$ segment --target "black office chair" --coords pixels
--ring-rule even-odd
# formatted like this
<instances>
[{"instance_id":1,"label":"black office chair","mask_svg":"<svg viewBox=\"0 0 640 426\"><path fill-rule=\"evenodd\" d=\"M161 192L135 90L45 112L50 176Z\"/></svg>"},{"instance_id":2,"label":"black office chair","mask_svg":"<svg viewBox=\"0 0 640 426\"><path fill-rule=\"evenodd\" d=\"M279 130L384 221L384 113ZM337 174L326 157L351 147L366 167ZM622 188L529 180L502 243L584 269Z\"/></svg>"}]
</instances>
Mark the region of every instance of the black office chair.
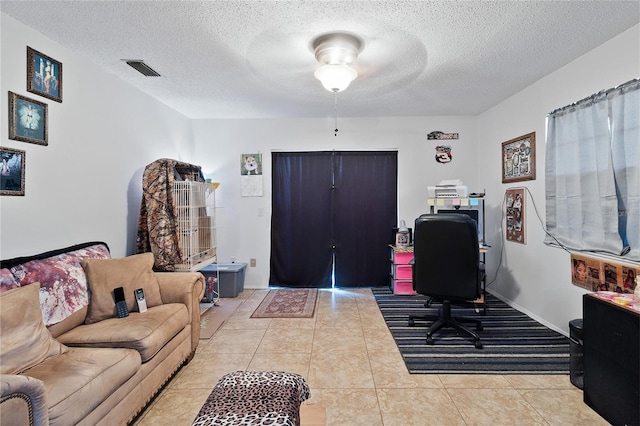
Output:
<instances>
[{"instance_id":1,"label":"black office chair","mask_svg":"<svg viewBox=\"0 0 640 426\"><path fill-rule=\"evenodd\" d=\"M424 214L415 220L414 239L413 289L418 293L442 301L443 305L439 310L438 315L409 315L409 326L414 326L416 320L435 321L427 332L427 344L433 344L433 334L444 327L452 327L473 337L476 348L481 349L482 345L478 334L461 323L474 323L478 331L482 330L481 320L476 319L452 317L451 302L468 302L479 298L482 293L481 282L483 273L480 266L479 248L476 222L466 215L454 214Z\"/></svg>"}]
</instances>

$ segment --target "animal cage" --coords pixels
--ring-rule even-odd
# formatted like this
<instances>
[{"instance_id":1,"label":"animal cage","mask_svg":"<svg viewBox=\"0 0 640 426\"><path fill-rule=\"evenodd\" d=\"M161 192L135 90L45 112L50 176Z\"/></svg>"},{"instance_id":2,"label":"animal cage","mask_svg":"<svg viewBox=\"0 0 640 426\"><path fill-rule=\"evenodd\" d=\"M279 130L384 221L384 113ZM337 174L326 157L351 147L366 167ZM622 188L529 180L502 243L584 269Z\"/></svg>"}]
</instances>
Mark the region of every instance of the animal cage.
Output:
<instances>
[{"instance_id":1,"label":"animal cage","mask_svg":"<svg viewBox=\"0 0 640 426\"><path fill-rule=\"evenodd\" d=\"M175 271L196 271L216 261L215 198L215 186L211 183L186 180L173 182L173 197L175 205L180 236L181 262L175 265Z\"/></svg>"}]
</instances>

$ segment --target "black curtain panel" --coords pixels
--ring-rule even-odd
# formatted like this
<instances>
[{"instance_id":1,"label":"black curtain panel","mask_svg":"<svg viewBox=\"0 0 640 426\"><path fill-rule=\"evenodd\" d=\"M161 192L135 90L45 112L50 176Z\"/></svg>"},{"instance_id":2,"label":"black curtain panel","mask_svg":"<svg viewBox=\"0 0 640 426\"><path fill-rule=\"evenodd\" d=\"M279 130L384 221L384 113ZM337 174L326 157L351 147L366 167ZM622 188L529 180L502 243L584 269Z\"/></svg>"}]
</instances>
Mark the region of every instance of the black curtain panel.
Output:
<instances>
[{"instance_id":1,"label":"black curtain panel","mask_svg":"<svg viewBox=\"0 0 640 426\"><path fill-rule=\"evenodd\" d=\"M333 244L330 230L331 224L331 206L332 178L331 167L332 157L330 152L303 152L299 153L272 153L272 203L270 285L276 285L292 287L331 287Z\"/></svg>"},{"instance_id":2,"label":"black curtain panel","mask_svg":"<svg viewBox=\"0 0 640 426\"><path fill-rule=\"evenodd\" d=\"M273 169L271 259L270 285L297 287L331 287L334 273L336 286L343 287L389 285L389 245L393 227L397 224L397 152L333 152L272 153Z\"/></svg>"},{"instance_id":3,"label":"black curtain panel","mask_svg":"<svg viewBox=\"0 0 640 426\"><path fill-rule=\"evenodd\" d=\"M389 284L389 245L393 227L397 225L397 152L340 152L335 158L334 222L335 226L335 285L341 287L366 286L384 286Z\"/></svg>"}]
</instances>

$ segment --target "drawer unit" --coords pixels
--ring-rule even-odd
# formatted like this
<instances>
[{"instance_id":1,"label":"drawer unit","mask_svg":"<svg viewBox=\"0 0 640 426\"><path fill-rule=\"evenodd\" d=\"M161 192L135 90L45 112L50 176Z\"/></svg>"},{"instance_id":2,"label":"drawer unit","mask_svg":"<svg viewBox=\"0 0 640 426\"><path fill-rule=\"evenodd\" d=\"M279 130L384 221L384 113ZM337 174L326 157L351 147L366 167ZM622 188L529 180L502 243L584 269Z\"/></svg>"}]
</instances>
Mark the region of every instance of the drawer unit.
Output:
<instances>
[{"instance_id":1,"label":"drawer unit","mask_svg":"<svg viewBox=\"0 0 640 426\"><path fill-rule=\"evenodd\" d=\"M412 276L413 274L411 262L413 258L413 247L402 247L390 246L391 250L390 261L390 286L394 294L415 294L413 287Z\"/></svg>"}]
</instances>

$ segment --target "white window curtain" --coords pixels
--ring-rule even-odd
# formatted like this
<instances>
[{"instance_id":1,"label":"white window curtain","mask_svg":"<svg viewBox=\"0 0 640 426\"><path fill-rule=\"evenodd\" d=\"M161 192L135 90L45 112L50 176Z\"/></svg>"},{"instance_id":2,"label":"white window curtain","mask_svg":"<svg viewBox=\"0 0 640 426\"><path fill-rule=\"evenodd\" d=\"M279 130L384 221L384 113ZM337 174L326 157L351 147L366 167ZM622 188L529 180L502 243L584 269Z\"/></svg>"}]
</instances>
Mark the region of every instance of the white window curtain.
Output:
<instances>
[{"instance_id":1,"label":"white window curtain","mask_svg":"<svg viewBox=\"0 0 640 426\"><path fill-rule=\"evenodd\" d=\"M612 91L608 95L611 110L612 156L614 172L618 189L618 213L620 233L623 237L623 243L631 249L627 257L636 260L640 260L640 80L636 80Z\"/></svg>"},{"instance_id":2,"label":"white window curtain","mask_svg":"<svg viewBox=\"0 0 640 426\"><path fill-rule=\"evenodd\" d=\"M638 87L628 84L597 94L549 114L548 121L546 155L546 214L548 235L545 239L545 244L562 246L570 250L602 252L624 257L631 260L640 260L639 199L640 189L638 121L639 117Z\"/></svg>"}]
</instances>

